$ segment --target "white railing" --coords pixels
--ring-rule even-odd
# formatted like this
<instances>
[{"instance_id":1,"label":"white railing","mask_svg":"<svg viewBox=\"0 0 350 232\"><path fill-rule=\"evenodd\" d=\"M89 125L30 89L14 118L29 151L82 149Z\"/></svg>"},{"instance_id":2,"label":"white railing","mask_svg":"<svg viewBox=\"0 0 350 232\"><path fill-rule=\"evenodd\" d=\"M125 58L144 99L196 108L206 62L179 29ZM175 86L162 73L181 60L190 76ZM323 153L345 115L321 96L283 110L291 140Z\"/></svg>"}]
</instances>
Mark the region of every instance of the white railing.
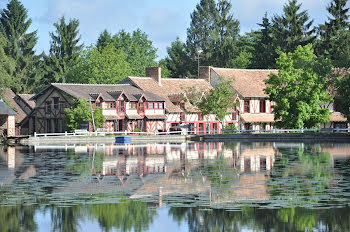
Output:
<instances>
[{"instance_id":1,"label":"white railing","mask_svg":"<svg viewBox=\"0 0 350 232\"><path fill-rule=\"evenodd\" d=\"M241 133L300 133L311 132L320 133L324 132L339 133L350 132L350 128L321 128L317 129L283 129L261 130L230 130L226 129L219 131L215 130L195 131L197 130L191 131L176 131L160 132L156 131L152 132L137 132L119 131L115 132L99 131L91 132L84 130L75 130L75 132L71 133L66 132L62 133L38 133L34 132L34 137L44 137L67 136L97 136L116 135L114 136L121 135L156 135L154 136L161 135L185 135L208 134L218 134Z\"/></svg>"}]
</instances>

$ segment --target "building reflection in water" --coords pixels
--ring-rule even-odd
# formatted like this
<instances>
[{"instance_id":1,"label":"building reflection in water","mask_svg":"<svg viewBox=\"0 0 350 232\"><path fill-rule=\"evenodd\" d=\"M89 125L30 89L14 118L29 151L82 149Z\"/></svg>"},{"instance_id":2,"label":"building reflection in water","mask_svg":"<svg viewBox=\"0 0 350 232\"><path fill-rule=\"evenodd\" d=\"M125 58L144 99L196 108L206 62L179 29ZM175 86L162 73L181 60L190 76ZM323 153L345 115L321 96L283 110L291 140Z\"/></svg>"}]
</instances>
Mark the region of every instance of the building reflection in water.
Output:
<instances>
[{"instance_id":1,"label":"building reflection in water","mask_svg":"<svg viewBox=\"0 0 350 232\"><path fill-rule=\"evenodd\" d=\"M88 155L90 163L81 165L88 170L89 175L85 180L80 179L68 180L67 184L54 188L53 193L109 193L124 194L133 199L149 198L156 203L162 204L162 198L167 197L167 201L177 202L179 197L193 195L194 199L202 204L220 207L223 204L232 203L243 200L258 201L268 200L270 198L267 183L270 178L270 172L273 168L276 158L281 155L280 149L304 149L305 144L277 143L184 143L175 144L165 143L159 144L120 145L116 144L68 145L38 145L31 148L25 148L35 153L56 152L72 152L77 155ZM22 167L24 151L15 151L15 147L8 147L2 150L1 154L0 179L0 184L10 184L15 179L27 179L36 175L36 169L45 167L29 165ZM349 159L349 145L340 146L323 145L318 148L323 152L330 152L333 166L337 166L337 160ZM41 170L41 174L46 172ZM66 174L64 178L68 178Z\"/></svg>"}]
</instances>

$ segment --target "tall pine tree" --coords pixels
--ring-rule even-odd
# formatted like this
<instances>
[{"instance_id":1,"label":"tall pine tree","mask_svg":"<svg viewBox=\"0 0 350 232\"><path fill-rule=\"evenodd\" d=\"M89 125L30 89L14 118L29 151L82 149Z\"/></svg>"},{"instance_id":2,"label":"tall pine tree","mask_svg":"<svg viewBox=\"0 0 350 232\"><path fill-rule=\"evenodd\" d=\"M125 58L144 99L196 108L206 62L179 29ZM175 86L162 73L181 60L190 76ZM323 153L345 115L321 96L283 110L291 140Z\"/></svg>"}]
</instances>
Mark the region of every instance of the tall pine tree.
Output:
<instances>
[{"instance_id":1,"label":"tall pine tree","mask_svg":"<svg viewBox=\"0 0 350 232\"><path fill-rule=\"evenodd\" d=\"M221 0L216 4L215 0L201 0L194 11L191 15L191 22L190 26L187 30L187 37L186 46L189 55L192 60L192 67L190 71L192 74L197 73L197 63L195 60L198 55L198 51L202 50L200 64L203 65L213 65L221 67L230 67L234 63L233 60L239 55L239 51L237 48L237 41L239 37L239 21L233 18L231 11L232 4L226 0Z\"/></svg>"},{"instance_id":2,"label":"tall pine tree","mask_svg":"<svg viewBox=\"0 0 350 232\"><path fill-rule=\"evenodd\" d=\"M333 0L327 8L329 14L328 19L324 24L319 26L320 40L317 47L317 53L328 58L332 61L335 66L342 67L349 67L349 63L350 59L349 55L350 51L350 47L348 44L350 37L349 31L350 27L349 18L349 8L346 8L347 0Z\"/></svg>"},{"instance_id":3,"label":"tall pine tree","mask_svg":"<svg viewBox=\"0 0 350 232\"><path fill-rule=\"evenodd\" d=\"M276 52L275 51L272 34L272 25L268 17L266 12L263 18L262 17L262 22L258 24L261 28L259 32L258 33L258 39L256 43L254 45L254 49L252 63L252 67L262 69L270 68L274 68L276 64L275 59L278 57Z\"/></svg>"},{"instance_id":4,"label":"tall pine tree","mask_svg":"<svg viewBox=\"0 0 350 232\"><path fill-rule=\"evenodd\" d=\"M36 68L39 61L39 57L35 55L35 51L34 48L37 42L37 31L27 32L32 22L28 17L27 11L21 3L17 0L12 0L7 4L7 8L1 11L0 24L1 22L0 29L8 42L5 44L4 51L6 55L14 60L15 64L15 69L8 74L13 76L13 83L10 87L16 92L32 92L33 83L37 81L38 77L38 72L36 72Z\"/></svg>"},{"instance_id":5,"label":"tall pine tree","mask_svg":"<svg viewBox=\"0 0 350 232\"><path fill-rule=\"evenodd\" d=\"M49 55L44 58L46 66L45 84L49 84L51 82L66 82L66 76L69 71L71 67L75 65L84 45L80 42L79 29L78 31L79 24L79 20L75 19L70 19L68 25L66 22L64 17L61 17L58 23L54 23L54 27L56 28L56 32L50 32L51 41L50 42L50 51Z\"/></svg>"},{"instance_id":6,"label":"tall pine tree","mask_svg":"<svg viewBox=\"0 0 350 232\"><path fill-rule=\"evenodd\" d=\"M304 46L310 43L313 43L315 39L315 28L312 28L313 20L309 20L309 16L307 10L301 11L301 5L303 4L298 4L298 0L289 0L289 2L283 6L283 15L279 16L277 15L273 17L272 22L272 33L275 45L278 53L285 52L285 53L292 52L296 49L298 45Z\"/></svg>"}]
</instances>

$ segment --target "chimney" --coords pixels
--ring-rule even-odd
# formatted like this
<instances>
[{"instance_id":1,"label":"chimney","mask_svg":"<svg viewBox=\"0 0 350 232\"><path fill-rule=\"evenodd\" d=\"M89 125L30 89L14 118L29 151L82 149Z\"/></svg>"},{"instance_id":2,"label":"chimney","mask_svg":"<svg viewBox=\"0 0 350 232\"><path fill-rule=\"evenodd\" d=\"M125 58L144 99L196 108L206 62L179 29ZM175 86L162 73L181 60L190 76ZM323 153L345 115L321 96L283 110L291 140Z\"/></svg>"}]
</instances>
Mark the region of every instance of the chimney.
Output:
<instances>
[{"instance_id":1,"label":"chimney","mask_svg":"<svg viewBox=\"0 0 350 232\"><path fill-rule=\"evenodd\" d=\"M200 67L199 68L199 79L203 79L208 81L210 84L210 68L212 67L208 66L202 66Z\"/></svg>"},{"instance_id":2,"label":"chimney","mask_svg":"<svg viewBox=\"0 0 350 232\"><path fill-rule=\"evenodd\" d=\"M147 67L146 70L146 76L149 77L153 78L158 84L160 87L161 85L161 67Z\"/></svg>"}]
</instances>

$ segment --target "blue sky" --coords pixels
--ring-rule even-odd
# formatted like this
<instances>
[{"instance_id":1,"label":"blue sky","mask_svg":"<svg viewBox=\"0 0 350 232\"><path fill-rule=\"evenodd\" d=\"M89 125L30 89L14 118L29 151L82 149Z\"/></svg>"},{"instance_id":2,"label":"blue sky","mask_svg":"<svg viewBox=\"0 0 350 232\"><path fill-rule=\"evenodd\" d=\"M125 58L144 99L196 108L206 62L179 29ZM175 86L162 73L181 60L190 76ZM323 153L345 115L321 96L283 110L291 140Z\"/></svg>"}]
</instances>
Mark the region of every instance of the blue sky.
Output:
<instances>
[{"instance_id":1,"label":"blue sky","mask_svg":"<svg viewBox=\"0 0 350 232\"><path fill-rule=\"evenodd\" d=\"M49 32L54 31L53 23L57 22L60 17L64 15L67 19L72 18L76 18L80 20L80 31L84 45L89 45L95 43L100 33L105 29L114 34L123 28L127 31L132 31L138 28L147 33L149 37L153 42L158 51L158 58L163 58L166 54L166 48L179 36L182 41L186 41L186 31L190 23L190 16L199 0L20 0L28 10L29 17L33 20L30 30L38 30L39 39L36 48L38 54L42 51L48 52L49 46ZM270 16L281 13L283 4L288 0L232 0L232 12L235 18L239 20L241 24L241 33L243 33L258 28L256 23L260 22L265 12ZM323 23L327 16L326 7L332 0L299 0L303 5L303 9L308 9L310 16L315 19L315 24ZM8 0L0 0L0 5L1 9L5 8Z\"/></svg>"}]
</instances>

